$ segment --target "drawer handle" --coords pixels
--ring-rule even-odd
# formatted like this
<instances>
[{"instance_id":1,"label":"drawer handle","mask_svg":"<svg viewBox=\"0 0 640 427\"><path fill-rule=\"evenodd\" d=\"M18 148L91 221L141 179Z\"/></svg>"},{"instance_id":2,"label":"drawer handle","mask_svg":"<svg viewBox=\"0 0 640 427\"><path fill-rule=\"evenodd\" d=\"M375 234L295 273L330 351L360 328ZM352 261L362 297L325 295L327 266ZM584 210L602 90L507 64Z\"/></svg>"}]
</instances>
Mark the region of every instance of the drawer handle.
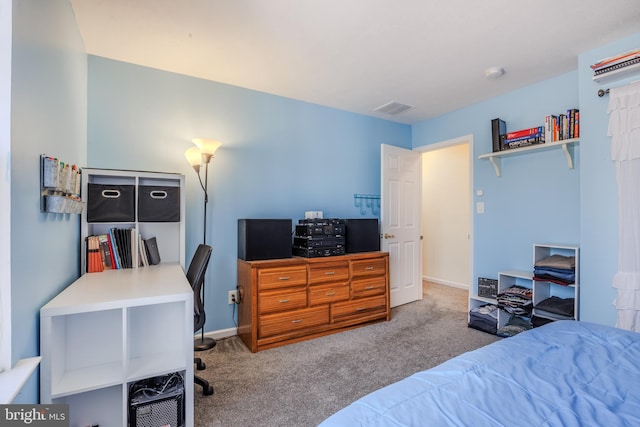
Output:
<instances>
[{"instance_id":1,"label":"drawer handle","mask_svg":"<svg viewBox=\"0 0 640 427\"><path fill-rule=\"evenodd\" d=\"M325 272L325 275L333 275L336 273L333 271L329 271L331 272Z\"/></svg>"},{"instance_id":2,"label":"drawer handle","mask_svg":"<svg viewBox=\"0 0 640 427\"><path fill-rule=\"evenodd\" d=\"M283 300L278 301L281 303L287 303L291 300L287 299L283 299Z\"/></svg>"},{"instance_id":3,"label":"drawer handle","mask_svg":"<svg viewBox=\"0 0 640 427\"><path fill-rule=\"evenodd\" d=\"M302 321L302 319L298 319L296 320L292 320L292 323L301 323Z\"/></svg>"},{"instance_id":4,"label":"drawer handle","mask_svg":"<svg viewBox=\"0 0 640 427\"><path fill-rule=\"evenodd\" d=\"M364 289L369 290L374 289L374 286L368 286Z\"/></svg>"},{"instance_id":5,"label":"drawer handle","mask_svg":"<svg viewBox=\"0 0 640 427\"><path fill-rule=\"evenodd\" d=\"M333 296L337 293L334 291L329 291L331 292L327 292L326 295L327 296Z\"/></svg>"},{"instance_id":6,"label":"drawer handle","mask_svg":"<svg viewBox=\"0 0 640 427\"><path fill-rule=\"evenodd\" d=\"M288 280L291 278L288 276L282 276L284 277L279 277L279 279L277 280L284 281Z\"/></svg>"},{"instance_id":7,"label":"drawer handle","mask_svg":"<svg viewBox=\"0 0 640 427\"><path fill-rule=\"evenodd\" d=\"M367 266L369 267L365 267L364 270L372 270L375 268L372 266Z\"/></svg>"}]
</instances>

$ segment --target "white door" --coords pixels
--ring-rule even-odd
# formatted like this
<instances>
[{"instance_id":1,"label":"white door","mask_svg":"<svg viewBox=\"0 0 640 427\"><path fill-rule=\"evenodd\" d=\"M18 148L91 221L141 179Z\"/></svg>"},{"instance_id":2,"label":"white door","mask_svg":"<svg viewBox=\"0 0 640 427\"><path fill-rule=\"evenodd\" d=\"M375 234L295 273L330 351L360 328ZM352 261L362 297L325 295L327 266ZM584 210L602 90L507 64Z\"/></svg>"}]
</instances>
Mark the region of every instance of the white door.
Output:
<instances>
[{"instance_id":1,"label":"white door","mask_svg":"<svg viewBox=\"0 0 640 427\"><path fill-rule=\"evenodd\" d=\"M421 230L420 217L421 195L421 153L397 147L382 144L381 152L381 250L389 252L390 274L390 305L393 307L422 299L421 260Z\"/></svg>"}]
</instances>

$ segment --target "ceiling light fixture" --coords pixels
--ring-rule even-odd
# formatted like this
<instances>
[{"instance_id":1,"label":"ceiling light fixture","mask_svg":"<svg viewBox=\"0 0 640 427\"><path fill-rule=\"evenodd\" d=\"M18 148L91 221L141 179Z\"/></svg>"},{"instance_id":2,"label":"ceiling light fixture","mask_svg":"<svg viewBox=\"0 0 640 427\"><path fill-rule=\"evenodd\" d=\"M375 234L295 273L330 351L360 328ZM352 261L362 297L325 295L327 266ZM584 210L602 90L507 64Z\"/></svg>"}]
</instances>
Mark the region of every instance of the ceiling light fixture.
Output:
<instances>
[{"instance_id":1,"label":"ceiling light fixture","mask_svg":"<svg viewBox=\"0 0 640 427\"><path fill-rule=\"evenodd\" d=\"M504 75L505 71L503 67L492 67L485 70L485 74L486 78L491 79L496 79L501 77Z\"/></svg>"}]
</instances>

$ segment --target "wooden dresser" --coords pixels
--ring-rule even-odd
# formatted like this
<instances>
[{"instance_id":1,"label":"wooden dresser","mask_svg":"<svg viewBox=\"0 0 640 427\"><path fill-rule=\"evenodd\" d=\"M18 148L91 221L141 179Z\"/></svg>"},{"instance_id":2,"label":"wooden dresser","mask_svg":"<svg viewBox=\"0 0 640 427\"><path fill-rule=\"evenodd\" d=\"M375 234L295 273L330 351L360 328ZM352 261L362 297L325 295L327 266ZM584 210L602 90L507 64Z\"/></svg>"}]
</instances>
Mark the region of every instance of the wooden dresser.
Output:
<instances>
[{"instance_id":1,"label":"wooden dresser","mask_svg":"<svg viewBox=\"0 0 640 427\"><path fill-rule=\"evenodd\" d=\"M282 259L251 261L238 260L238 287L240 299L238 315L238 335L250 350L254 352L342 331L376 322L390 319L389 292L389 273L388 252L368 252L320 258L305 258L297 257Z\"/></svg>"}]
</instances>

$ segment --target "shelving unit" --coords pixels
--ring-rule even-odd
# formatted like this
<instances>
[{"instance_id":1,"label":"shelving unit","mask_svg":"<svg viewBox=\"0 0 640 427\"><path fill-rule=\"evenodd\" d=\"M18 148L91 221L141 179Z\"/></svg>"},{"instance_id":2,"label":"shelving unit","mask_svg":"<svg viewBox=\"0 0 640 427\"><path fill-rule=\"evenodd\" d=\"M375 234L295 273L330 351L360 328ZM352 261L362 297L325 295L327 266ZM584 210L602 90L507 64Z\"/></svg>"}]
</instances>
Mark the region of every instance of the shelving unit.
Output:
<instances>
[{"instance_id":1,"label":"shelving unit","mask_svg":"<svg viewBox=\"0 0 640 427\"><path fill-rule=\"evenodd\" d=\"M193 426L193 334L193 294L182 267L177 263L163 263L159 265L135 269L111 270L96 274L86 274L72 284L41 309L41 383L40 398L42 403L70 404L70 425L128 425L128 385L135 381L176 372L183 374L185 387L185 425Z\"/></svg>"},{"instance_id":2,"label":"shelving unit","mask_svg":"<svg viewBox=\"0 0 640 427\"><path fill-rule=\"evenodd\" d=\"M86 237L92 235L107 234L111 228L133 228L144 238L156 237L162 262L178 262L184 269L185 263L185 225L184 221L185 205L184 178L183 174L102 169L82 168L83 175L82 190L83 200L87 201L88 189L89 184L118 185L134 186L135 192L133 221L127 222L88 222L88 215L89 205L83 212L81 218L81 271L83 275L86 271ZM140 186L154 186L160 189L167 188L179 188L179 221L161 222L147 222L139 221L139 190ZM133 269L138 265L138 247L136 242L133 258Z\"/></svg>"},{"instance_id":3,"label":"shelving unit","mask_svg":"<svg viewBox=\"0 0 640 427\"><path fill-rule=\"evenodd\" d=\"M532 289L534 306L552 296L563 298L574 298L574 319L579 321L579 247L575 245L555 244L533 244L533 261L531 271L515 270L506 270L498 273L498 293L514 285ZM540 260L554 254L569 256L575 256L575 281L573 285L565 286L552 282L533 280L533 265ZM478 296L477 284L470 290L469 303L469 310L488 304L498 305L497 299ZM498 310L497 329L503 327L512 315L502 310Z\"/></svg>"},{"instance_id":4,"label":"shelving unit","mask_svg":"<svg viewBox=\"0 0 640 427\"><path fill-rule=\"evenodd\" d=\"M480 159L488 159L493 166L497 176L500 177L502 167L501 162L502 158L507 157L524 154L555 149L560 149L565 155L569 169L574 169L574 164L573 160L574 152L574 146L579 143L579 138L572 138L574 139L569 139L557 141L550 143L538 144L525 147L507 150L483 154L478 157Z\"/></svg>"},{"instance_id":5,"label":"shelving unit","mask_svg":"<svg viewBox=\"0 0 640 427\"><path fill-rule=\"evenodd\" d=\"M185 214L184 176L180 174L83 168L82 196L88 203L81 216L81 262L83 275L40 309L41 384L39 397L42 403L68 404L71 426L101 425L108 426L129 426L129 385L134 382L175 373L182 375L184 386L185 426L193 426L193 292L185 274ZM132 228L145 238L156 237L161 258L159 265L138 268L138 241L132 249L133 268L112 269L86 274L86 236L105 234L112 228ZM107 200L105 189L118 186L128 195L124 208ZM158 218L148 206L149 193L156 190L165 193L159 211L163 213ZM101 185L94 194L94 205L90 203L89 184ZM116 221L118 210L125 210L130 221ZM139 218L152 218L141 222Z\"/></svg>"},{"instance_id":6,"label":"shelving unit","mask_svg":"<svg viewBox=\"0 0 640 427\"><path fill-rule=\"evenodd\" d=\"M571 297L575 299L574 308L574 319L579 321L579 288L580 284L579 271L579 247L575 245L534 244L533 260L533 264L542 259L555 254L567 256L575 256L575 284L566 286L551 282L541 281L537 280L533 281L534 296L533 301L534 306L550 296L555 296L563 298L567 298Z\"/></svg>"}]
</instances>

